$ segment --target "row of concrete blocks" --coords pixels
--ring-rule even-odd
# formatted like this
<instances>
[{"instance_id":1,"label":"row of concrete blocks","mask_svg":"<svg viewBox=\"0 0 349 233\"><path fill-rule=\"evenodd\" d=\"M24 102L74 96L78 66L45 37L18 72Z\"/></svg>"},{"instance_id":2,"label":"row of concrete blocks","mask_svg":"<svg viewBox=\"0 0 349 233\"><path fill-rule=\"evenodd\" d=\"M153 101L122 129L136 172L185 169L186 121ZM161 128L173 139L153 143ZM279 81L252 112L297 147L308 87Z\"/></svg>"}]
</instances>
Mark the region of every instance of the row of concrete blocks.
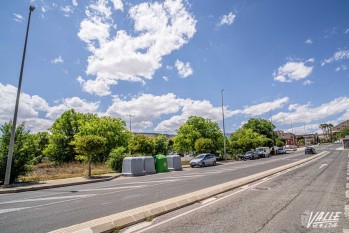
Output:
<instances>
[{"instance_id":1,"label":"row of concrete blocks","mask_svg":"<svg viewBox=\"0 0 349 233\"><path fill-rule=\"evenodd\" d=\"M154 158L151 156L145 156L143 157L128 157L124 158L122 166L122 175L125 176L139 176L156 173L155 164ZM170 155L165 157L167 158L168 169L178 171L182 170L181 159L179 155Z\"/></svg>"}]
</instances>

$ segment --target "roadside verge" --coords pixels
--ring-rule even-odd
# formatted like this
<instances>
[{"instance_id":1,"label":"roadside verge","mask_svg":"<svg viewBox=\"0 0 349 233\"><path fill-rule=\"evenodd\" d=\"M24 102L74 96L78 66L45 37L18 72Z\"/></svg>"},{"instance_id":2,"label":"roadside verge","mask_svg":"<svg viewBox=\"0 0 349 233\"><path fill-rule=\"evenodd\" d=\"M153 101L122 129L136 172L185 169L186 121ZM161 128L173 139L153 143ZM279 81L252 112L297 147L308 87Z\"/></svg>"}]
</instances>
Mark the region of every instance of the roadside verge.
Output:
<instances>
[{"instance_id":1,"label":"roadside verge","mask_svg":"<svg viewBox=\"0 0 349 233\"><path fill-rule=\"evenodd\" d=\"M51 232L58 233L74 232L83 233L106 232L113 232L153 217L167 213L194 203L217 195L245 185L296 166L309 162L329 153L327 152L322 152L320 153L305 159L273 169L238 179L218 185L183 195L147 205L115 214L78 224L68 227L59 229Z\"/></svg>"}]
</instances>

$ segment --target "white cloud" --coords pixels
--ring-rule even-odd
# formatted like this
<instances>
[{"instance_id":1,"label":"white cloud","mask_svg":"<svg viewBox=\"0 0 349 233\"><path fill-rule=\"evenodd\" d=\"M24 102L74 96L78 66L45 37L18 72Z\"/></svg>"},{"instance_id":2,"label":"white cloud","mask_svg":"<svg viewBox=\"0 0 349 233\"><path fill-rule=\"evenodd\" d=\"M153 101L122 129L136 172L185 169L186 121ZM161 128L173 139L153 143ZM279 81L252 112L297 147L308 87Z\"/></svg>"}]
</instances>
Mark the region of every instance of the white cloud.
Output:
<instances>
[{"instance_id":1,"label":"white cloud","mask_svg":"<svg viewBox=\"0 0 349 233\"><path fill-rule=\"evenodd\" d=\"M218 26L229 25L231 25L234 21L236 16L237 15L232 12L229 13L229 14L221 16L220 19L220 23L219 21Z\"/></svg>"},{"instance_id":2,"label":"white cloud","mask_svg":"<svg viewBox=\"0 0 349 233\"><path fill-rule=\"evenodd\" d=\"M165 81L169 81L169 78L165 76L163 76L163 78Z\"/></svg>"},{"instance_id":3,"label":"white cloud","mask_svg":"<svg viewBox=\"0 0 349 233\"><path fill-rule=\"evenodd\" d=\"M244 109L238 111L241 112L239 113L246 114L252 116L258 116L268 112L275 109L282 108L284 104L288 102L289 100L288 96L283 98L280 98L270 102L266 102L254 105L249 106L245 106Z\"/></svg>"},{"instance_id":4,"label":"white cloud","mask_svg":"<svg viewBox=\"0 0 349 233\"><path fill-rule=\"evenodd\" d=\"M14 20L20 23L21 23L25 20L23 16L19 14L13 13L14 17L15 16Z\"/></svg>"},{"instance_id":5,"label":"white cloud","mask_svg":"<svg viewBox=\"0 0 349 233\"><path fill-rule=\"evenodd\" d=\"M46 101L42 98L36 95L31 96L25 93L21 93L20 100L18 115L18 125L26 121L26 126L31 129L35 132L39 130L47 130L47 121L40 121L39 116L40 112L46 111L49 107ZM10 121L13 117L14 110L16 98L17 88L13 86L8 84L4 85L0 83L0 97L1 101L0 116L0 125ZM32 125L33 127L29 127Z\"/></svg>"},{"instance_id":6,"label":"white cloud","mask_svg":"<svg viewBox=\"0 0 349 233\"><path fill-rule=\"evenodd\" d=\"M311 38L309 38L304 42L307 44L313 44L313 42Z\"/></svg>"},{"instance_id":7,"label":"white cloud","mask_svg":"<svg viewBox=\"0 0 349 233\"><path fill-rule=\"evenodd\" d=\"M77 5L78 7L78 4L77 0L72 0L72 5L76 7Z\"/></svg>"},{"instance_id":8,"label":"white cloud","mask_svg":"<svg viewBox=\"0 0 349 233\"><path fill-rule=\"evenodd\" d=\"M86 113L96 113L99 106L99 102L89 102L78 97L67 98L62 100L59 104L54 106L50 106L42 97L35 95L30 95L22 92L20 97L20 101L18 115L18 124L25 123L26 128L30 129L32 132L47 131L52 124L54 120L60 116L63 112L72 108L79 112ZM17 88L13 86L8 84L4 85L0 83L0 98L2 102L0 110L0 125L10 121L13 117L14 110L17 91Z\"/></svg>"},{"instance_id":9,"label":"white cloud","mask_svg":"<svg viewBox=\"0 0 349 233\"><path fill-rule=\"evenodd\" d=\"M290 82L299 80L303 79L307 77L312 73L313 67L311 66L306 66L304 62L287 62L286 64L278 68L278 70L274 72L273 76L275 81L284 82Z\"/></svg>"},{"instance_id":10,"label":"white cloud","mask_svg":"<svg viewBox=\"0 0 349 233\"><path fill-rule=\"evenodd\" d=\"M111 94L108 86L117 84L120 80L143 83L147 80L152 79L154 72L162 66L161 62L163 57L179 49L191 39L196 31L195 27L196 21L192 15L188 12L181 0L167 0L162 3L157 2L149 3L143 3L132 6L128 13L129 17L134 23L134 29L129 34L123 30L118 30L115 36L110 36L110 29L113 25L113 21L110 16L111 8L107 6L105 1L99 1L97 5L90 5L86 14L86 18L80 23L80 30L78 34L81 40L85 41L91 54L88 59L87 75L96 75L95 80L88 80L82 83L84 90L99 95L107 95ZM96 89L91 87L91 81L95 85L103 88ZM114 5L119 1L113 1L114 7L120 9L120 5Z\"/></svg>"},{"instance_id":11,"label":"white cloud","mask_svg":"<svg viewBox=\"0 0 349 233\"><path fill-rule=\"evenodd\" d=\"M60 64L64 62L64 61L63 57L59 55L59 56L51 60L51 63L54 64Z\"/></svg>"},{"instance_id":12,"label":"white cloud","mask_svg":"<svg viewBox=\"0 0 349 233\"><path fill-rule=\"evenodd\" d=\"M157 119L161 116L175 113L179 111L181 103L184 100L177 98L174 94L170 93L165 95L160 96L156 96L149 94L143 94L137 97L134 97L130 100L123 100L118 97L113 98L113 103L106 112L106 115L126 119L126 115L129 114L135 115L132 121L134 121L133 128L137 130L141 130L153 126L153 121Z\"/></svg>"},{"instance_id":13,"label":"white cloud","mask_svg":"<svg viewBox=\"0 0 349 233\"><path fill-rule=\"evenodd\" d=\"M345 29L344 33L347 34L349 33L349 28Z\"/></svg>"},{"instance_id":14,"label":"white cloud","mask_svg":"<svg viewBox=\"0 0 349 233\"><path fill-rule=\"evenodd\" d=\"M314 83L314 82L310 80L306 80L303 82L303 85L307 86L305 85L310 85Z\"/></svg>"},{"instance_id":15,"label":"white cloud","mask_svg":"<svg viewBox=\"0 0 349 233\"><path fill-rule=\"evenodd\" d=\"M349 68L345 65L343 64L339 66L334 70L337 72L346 70Z\"/></svg>"},{"instance_id":16,"label":"white cloud","mask_svg":"<svg viewBox=\"0 0 349 233\"><path fill-rule=\"evenodd\" d=\"M96 113L99 107L100 102L89 102L85 100L78 97L74 97L70 98L66 98L61 101L61 103L55 106L47 108L46 118L47 117L51 119L55 119L59 117L62 113L70 109L74 109L78 112L85 113Z\"/></svg>"},{"instance_id":17,"label":"white cloud","mask_svg":"<svg viewBox=\"0 0 349 233\"><path fill-rule=\"evenodd\" d=\"M313 121L324 119L328 117L337 115L338 114L348 114L349 110L349 97L341 97L333 100L327 103L325 103L317 107L313 107L309 104L301 105L297 104L293 104L289 105L288 112L280 112L273 116L273 120L278 123L283 124L290 124L291 122L296 123L303 123L301 122L309 123Z\"/></svg>"},{"instance_id":18,"label":"white cloud","mask_svg":"<svg viewBox=\"0 0 349 233\"><path fill-rule=\"evenodd\" d=\"M340 50L336 52L335 52L333 56L329 58L324 60L321 65L323 66L330 63L334 63L333 62L345 59L349 59L349 50Z\"/></svg>"},{"instance_id":19,"label":"white cloud","mask_svg":"<svg viewBox=\"0 0 349 233\"><path fill-rule=\"evenodd\" d=\"M183 63L182 61L178 60L176 60L175 67L176 67L181 78L186 78L194 73L193 72L193 71L191 67L189 62Z\"/></svg>"},{"instance_id":20,"label":"white cloud","mask_svg":"<svg viewBox=\"0 0 349 233\"><path fill-rule=\"evenodd\" d=\"M110 0L113 2L114 8L115 10L119 10L123 11L123 2L120 0Z\"/></svg>"},{"instance_id":21,"label":"white cloud","mask_svg":"<svg viewBox=\"0 0 349 233\"><path fill-rule=\"evenodd\" d=\"M61 11L62 11L64 16L66 17L70 17L70 16L73 12L74 11L72 6L68 5L67 5L63 7L61 7Z\"/></svg>"}]
</instances>

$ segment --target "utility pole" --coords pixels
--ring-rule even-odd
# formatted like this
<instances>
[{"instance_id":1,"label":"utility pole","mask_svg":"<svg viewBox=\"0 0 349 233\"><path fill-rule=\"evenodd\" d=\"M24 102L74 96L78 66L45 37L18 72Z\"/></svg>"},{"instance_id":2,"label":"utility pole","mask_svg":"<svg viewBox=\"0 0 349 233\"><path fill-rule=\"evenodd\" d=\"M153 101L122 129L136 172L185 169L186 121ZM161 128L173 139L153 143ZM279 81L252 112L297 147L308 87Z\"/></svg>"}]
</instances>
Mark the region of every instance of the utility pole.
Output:
<instances>
[{"instance_id":1,"label":"utility pole","mask_svg":"<svg viewBox=\"0 0 349 233\"><path fill-rule=\"evenodd\" d=\"M223 129L224 143L224 150L223 159L225 159L226 155L226 142L225 127L225 122L224 115L223 100L223 93L224 89L222 89L221 92L222 110L223 125Z\"/></svg>"},{"instance_id":2,"label":"utility pole","mask_svg":"<svg viewBox=\"0 0 349 233\"><path fill-rule=\"evenodd\" d=\"M273 127L272 120L271 109L270 112L270 118L271 128L272 140L273 150L275 150L274 145L274 136Z\"/></svg>"},{"instance_id":3,"label":"utility pole","mask_svg":"<svg viewBox=\"0 0 349 233\"><path fill-rule=\"evenodd\" d=\"M128 114L127 116L129 116L129 128L132 133L132 128L131 127L132 123L132 119L131 121L132 117L135 117L135 115Z\"/></svg>"},{"instance_id":4,"label":"utility pole","mask_svg":"<svg viewBox=\"0 0 349 233\"><path fill-rule=\"evenodd\" d=\"M12 161L14 146L16 127L18 112L19 102L21 89L22 81L24 66L26 52L27 42L30 24L31 14L34 11L35 7L30 5L29 10L29 14L26 33L25 41L22 59L21 68L18 86L17 91L16 101L14 115L12 123L11 136L10 140L9 149L7 160L7 164L6 168L4 184L5 187L10 185L10 179L11 173Z\"/></svg>"}]
</instances>

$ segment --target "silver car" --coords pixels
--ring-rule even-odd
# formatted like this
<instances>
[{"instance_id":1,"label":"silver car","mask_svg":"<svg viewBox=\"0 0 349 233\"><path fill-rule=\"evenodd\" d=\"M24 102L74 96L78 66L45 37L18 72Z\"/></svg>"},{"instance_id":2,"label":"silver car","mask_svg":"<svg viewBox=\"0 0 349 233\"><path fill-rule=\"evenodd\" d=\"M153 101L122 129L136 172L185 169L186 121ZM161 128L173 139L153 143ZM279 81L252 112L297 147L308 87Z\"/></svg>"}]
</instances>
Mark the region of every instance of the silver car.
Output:
<instances>
[{"instance_id":1,"label":"silver car","mask_svg":"<svg viewBox=\"0 0 349 233\"><path fill-rule=\"evenodd\" d=\"M209 153L205 154L200 154L190 161L190 165L191 167L200 166L200 167L211 166L211 165L214 166L216 165L216 156L214 154L210 154Z\"/></svg>"}]
</instances>

